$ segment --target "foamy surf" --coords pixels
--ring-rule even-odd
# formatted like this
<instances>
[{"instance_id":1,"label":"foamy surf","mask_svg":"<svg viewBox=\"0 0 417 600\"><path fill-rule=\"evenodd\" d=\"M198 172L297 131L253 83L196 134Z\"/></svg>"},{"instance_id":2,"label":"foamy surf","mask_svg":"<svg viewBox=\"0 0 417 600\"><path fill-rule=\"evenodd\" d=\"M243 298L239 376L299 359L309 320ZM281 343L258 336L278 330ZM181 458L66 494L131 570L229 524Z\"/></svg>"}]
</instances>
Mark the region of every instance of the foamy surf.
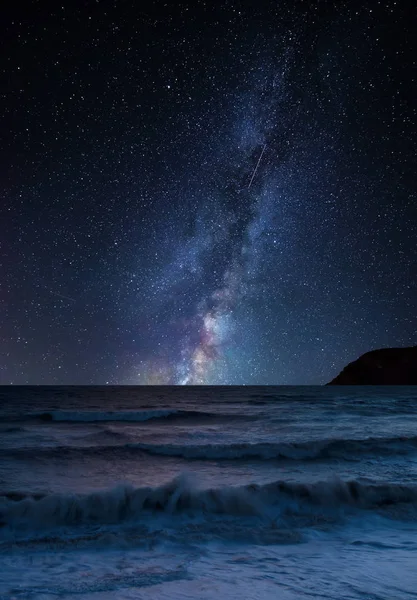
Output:
<instances>
[{"instance_id":1,"label":"foamy surf","mask_svg":"<svg viewBox=\"0 0 417 600\"><path fill-rule=\"evenodd\" d=\"M55 390L37 388L33 399L31 390L15 390L9 402L0 406L0 599L42 599L77 594L81 600L135 598L146 600L181 600L185 598L253 600L254 595L264 600L314 598L365 600L415 600L417 541L417 495L415 474L417 466L417 422L412 390L390 390L390 397L379 397L375 390L350 391L312 388L284 393L259 389L95 390L91 397L88 389ZM184 470L191 476L175 477ZM131 483L114 486L119 480Z\"/></svg>"},{"instance_id":2,"label":"foamy surf","mask_svg":"<svg viewBox=\"0 0 417 600\"><path fill-rule=\"evenodd\" d=\"M30 528L91 524L106 525L151 518L152 514L169 514L244 516L270 516L272 509L282 518L290 517L328 510L331 516L339 510L349 507L362 510L376 510L405 504L413 509L417 507L417 486L409 485L365 483L357 481L343 481L337 480L317 482L310 484L299 484L286 481L278 481L264 485L252 484L241 486L201 489L191 485L185 477L179 477L162 486L135 488L127 485L89 494L29 494L14 492L3 494L0 498L0 524L4 527L13 528L23 526Z\"/></svg>"}]
</instances>

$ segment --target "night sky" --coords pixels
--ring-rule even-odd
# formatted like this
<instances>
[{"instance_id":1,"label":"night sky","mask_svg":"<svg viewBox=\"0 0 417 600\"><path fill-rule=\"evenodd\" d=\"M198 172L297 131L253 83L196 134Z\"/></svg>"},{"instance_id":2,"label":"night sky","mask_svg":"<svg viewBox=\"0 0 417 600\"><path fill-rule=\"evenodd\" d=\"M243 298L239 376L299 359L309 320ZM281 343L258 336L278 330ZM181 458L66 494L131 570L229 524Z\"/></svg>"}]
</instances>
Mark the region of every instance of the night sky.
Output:
<instances>
[{"instance_id":1,"label":"night sky","mask_svg":"<svg viewBox=\"0 0 417 600\"><path fill-rule=\"evenodd\" d=\"M331 379L346 363L372 348L417 344L416 242L417 238L416 177L416 74L415 11L410 3L389 1L191 2L98 1L10 3L1 18L0 384L321 384Z\"/></svg>"}]
</instances>

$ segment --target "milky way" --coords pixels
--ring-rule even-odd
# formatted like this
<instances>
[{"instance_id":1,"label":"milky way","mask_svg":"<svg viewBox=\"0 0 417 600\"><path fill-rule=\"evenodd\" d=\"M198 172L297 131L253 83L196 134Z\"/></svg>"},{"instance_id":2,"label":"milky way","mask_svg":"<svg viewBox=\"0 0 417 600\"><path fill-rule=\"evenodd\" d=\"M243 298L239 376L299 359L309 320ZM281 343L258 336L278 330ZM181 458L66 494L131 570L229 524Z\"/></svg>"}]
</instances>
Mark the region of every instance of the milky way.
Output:
<instances>
[{"instance_id":1,"label":"milky way","mask_svg":"<svg viewBox=\"0 0 417 600\"><path fill-rule=\"evenodd\" d=\"M205 248L206 252L199 254L200 240L198 235L186 241L186 249L180 249L181 268L187 268L186 256L192 257L192 266L186 277L190 283L194 273L198 273L205 284L194 305L190 302L191 316L187 319L184 333L179 333L180 357L171 356L156 370L151 366L140 383L210 384L227 384L231 376L228 355L232 353L238 355L240 342L237 334L241 327L239 311L257 290L257 262L267 257L267 250L260 243L268 223L273 232L273 223L279 198L266 192L269 186L277 187L275 166L281 167L287 156L281 157L275 152L267 152L269 140L279 136L285 136L285 130L293 115L293 109L281 101L286 88L284 59L275 61L275 70L264 65L253 65L250 77L243 78L244 83L233 89L220 120L220 134L207 130L205 157L207 167L201 176L200 187L208 197L208 215L197 214L196 219L200 221L200 230L210 233L210 239ZM178 277L172 277L171 288L178 284ZM256 337L253 331L249 331L252 343L256 343ZM175 263L167 269L178 269ZM279 229L274 233L279 238Z\"/></svg>"},{"instance_id":2,"label":"milky way","mask_svg":"<svg viewBox=\"0 0 417 600\"><path fill-rule=\"evenodd\" d=\"M331 2L227 3L212 6L198 1L189 7L158 3L90 4L71 10L64 5L34 9L22 15L19 8L10 6L10 18L4 20L2 150L1 286L0 383L263 384L324 383L358 355L375 347L416 344L417 295L414 282L416 269L415 80L413 16L396 2L335 4Z\"/></svg>"}]
</instances>

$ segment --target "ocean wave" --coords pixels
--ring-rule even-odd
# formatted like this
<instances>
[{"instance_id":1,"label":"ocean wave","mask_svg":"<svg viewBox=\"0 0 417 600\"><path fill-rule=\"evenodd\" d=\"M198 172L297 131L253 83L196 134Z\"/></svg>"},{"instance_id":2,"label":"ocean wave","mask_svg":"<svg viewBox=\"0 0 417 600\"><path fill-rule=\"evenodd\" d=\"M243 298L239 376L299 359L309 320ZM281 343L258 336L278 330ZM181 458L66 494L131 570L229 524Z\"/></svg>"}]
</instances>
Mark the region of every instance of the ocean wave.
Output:
<instances>
[{"instance_id":1,"label":"ocean wave","mask_svg":"<svg viewBox=\"0 0 417 600\"><path fill-rule=\"evenodd\" d=\"M374 453L378 455L404 454L417 450L417 436L410 437L377 438L355 439L328 439L304 442L281 442L216 444L196 445L162 444L128 444L128 448L136 448L149 454L191 459L214 460L259 459L263 460L280 459L303 460L313 460L331 458L350 460L356 455L366 453Z\"/></svg>"},{"instance_id":2,"label":"ocean wave","mask_svg":"<svg viewBox=\"0 0 417 600\"><path fill-rule=\"evenodd\" d=\"M0 450L0 456L23 457L33 459L49 456L77 455L81 453L83 457L87 455L126 454L139 453L155 456L161 456L191 460L208 460L223 461L252 460L256 461L277 460L311 461L318 460L335 459L349 461L356 461L366 454L378 456L405 455L417 451L417 436L406 437L351 439L328 439L303 442L268 442L246 443L212 444L166 444L123 442L131 437L122 433L104 430L85 437L81 446L77 444L28 448L24 447ZM107 440L111 441L105 445L98 442ZM87 446L86 441L96 442Z\"/></svg>"},{"instance_id":3,"label":"ocean wave","mask_svg":"<svg viewBox=\"0 0 417 600\"><path fill-rule=\"evenodd\" d=\"M157 420L165 420L170 421L178 419L215 419L246 418L241 415L233 415L200 411L172 409L151 409L153 410L127 411L108 411L104 412L94 411L67 411L59 410L31 413L22 417L15 417L15 420L39 420L47 422L61 422L84 423L109 422L143 422Z\"/></svg>"},{"instance_id":4,"label":"ocean wave","mask_svg":"<svg viewBox=\"0 0 417 600\"><path fill-rule=\"evenodd\" d=\"M200 516L209 521L210 515L260 517L275 518L278 523L294 524L294 518L322 515L324 519L332 520L340 509L389 510L389 516L404 517L411 507L414 518L417 514L417 485L381 484L336 480L311 483L296 483L281 481L261 485L253 484L237 487L228 487L201 489L195 487L184 477L179 477L162 486L137 488L126 486L88 494L28 494L13 492L0 496L0 526L12 529L26 526L33 530L47 527L89 525L112 525L142 520L149 526L149 514L168 515L171 519L175 515ZM303 521L298 520L295 524L302 525Z\"/></svg>"},{"instance_id":5,"label":"ocean wave","mask_svg":"<svg viewBox=\"0 0 417 600\"><path fill-rule=\"evenodd\" d=\"M0 430L0 434L9 433L15 434L16 433L22 433L26 431L27 430L23 427L15 426L9 426L11 427L1 428Z\"/></svg>"}]
</instances>

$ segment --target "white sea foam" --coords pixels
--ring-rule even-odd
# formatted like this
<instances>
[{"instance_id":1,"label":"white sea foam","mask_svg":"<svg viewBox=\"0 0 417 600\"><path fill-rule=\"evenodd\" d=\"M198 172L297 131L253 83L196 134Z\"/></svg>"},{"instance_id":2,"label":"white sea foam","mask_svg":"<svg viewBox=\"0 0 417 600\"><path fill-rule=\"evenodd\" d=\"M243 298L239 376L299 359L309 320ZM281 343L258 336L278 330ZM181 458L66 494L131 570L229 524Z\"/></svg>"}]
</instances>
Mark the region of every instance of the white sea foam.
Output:
<instances>
[{"instance_id":1,"label":"white sea foam","mask_svg":"<svg viewBox=\"0 0 417 600\"><path fill-rule=\"evenodd\" d=\"M36 528L67 525L98 524L114 524L144 519L148 521L155 514L223 515L228 516L270 516L272 508L283 519L315 514L318 508L322 515L327 510L331 519L339 509L349 507L364 510L396 509L402 518L415 512L417 508L417 486L409 485L364 483L356 481L345 482L337 479L309 484L304 484L279 481L262 485L251 484L243 486L203 489L193 487L187 478L179 477L162 486L137 488L126 486L89 494L48 494L28 495L24 493L9 493L0 497L0 518L3 526L10 528L25 526Z\"/></svg>"},{"instance_id":2,"label":"white sea foam","mask_svg":"<svg viewBox=\"0 0 417 600\"><path fill-rule=\"evenodd\" d=\"M77 593L80 600L109 600L138 597L143 600L235 598L241 600L281 598L287 600L306 598L397 600L415 600L417 541L417 492L415 481L417 454L415 390L392 389L382 397L374 390L291 389L286 396L270 388L266 390L93 390L76 388L56 391L37 388L35 400L30 389L21 405L16 399L0 406L1 435L0 462L0 600L49 598ZM184 469L193 470L199 483L183 477L169 480ZM129 481L133 484L114 487L115 481Z\"/></svg>"}]
</instances>

